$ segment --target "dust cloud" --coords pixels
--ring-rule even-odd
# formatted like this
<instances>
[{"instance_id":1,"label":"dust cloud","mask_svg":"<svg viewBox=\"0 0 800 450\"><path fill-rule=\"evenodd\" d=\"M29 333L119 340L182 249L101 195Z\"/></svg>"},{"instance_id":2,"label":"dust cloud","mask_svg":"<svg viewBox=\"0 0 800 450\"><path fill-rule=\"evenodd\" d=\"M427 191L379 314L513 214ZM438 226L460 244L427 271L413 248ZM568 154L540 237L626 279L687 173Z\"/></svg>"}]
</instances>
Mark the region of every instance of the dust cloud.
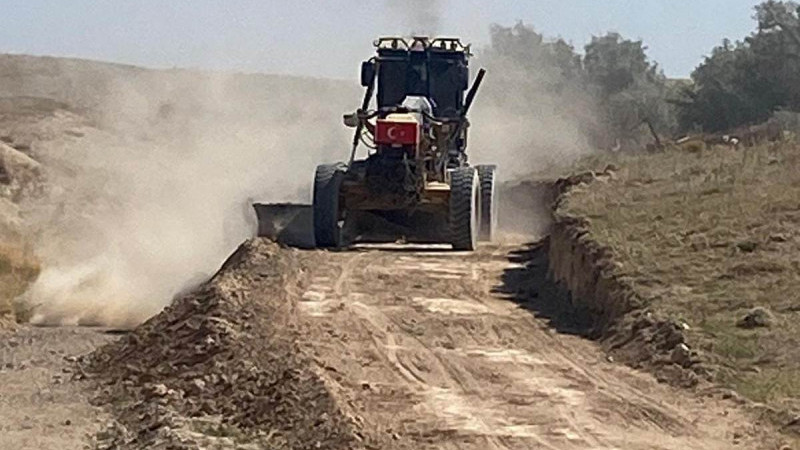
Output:
<instances>
[{"instance_id":1,"label":"dust cloud","mask_svg":"<svg viewBox=\"0 0 800 450\"><path fill-rule=\"evenodd\" d=\"M156 313L178 293L208 278L239 242L253 235L255 224L251 201L310 201L309 189L316 163L343 159L347 152L347 131L340 123L341 112L352 108L358 92L339 82L281 77L144 71L106 81L104 101L95 108L95 126L82 131L83 136L61 159L50 164L61 168L50 173L51 199L32 216L49 218L38 237L36 251L42 261L43 271L24 299L35 307L32 323L98 325L129 328Z\"/></svg>"},{"instance_id":2,"label":"dust cloud","mask_svg":"<svg viewBox=\"0 0 800 450\"><path fill-rule=\"evenodd\" d=\"M581 89L570 89L568 80L558 68L529 55L502 55L488 48L479 50L471 62L472 72L477 72L477 67L486 67L487 75L470 114L470 145L471 161L478 163L495 163L502 167L506 179L532 175L553 166L566 164L592 151L587 132L596 121L595 106L591 97Z\"/></svg>"},{"instance_id":3,"label":"dust cloud","mask_svg":"<svg viewBox=\"0 0 800 450\"><path fill-rule=\"evenodd\" d=\"M101 325L129 329L161 310L175 295L208 278L234 247L254 232L255 222L250 202L309 202L314 165L345 159L350 133L340 122L342 113L354 109L362 92L355 82L259 75L214 74L180 70L162 71L117 68L99 79L92 69L69 79L71 89L77 86L96 89L92 92L70 92L70 98L92 98L90 125L79 131L82 137L50 154L49 199L28 214L39 221L36 248L44 270L24 299L34 307L33 323ZM552 89L561 81L557 71L516 58L480 51L472 63L473 75L481 65L490 72L471 112L470 145L471 163L498 163L502 180L526 177L548 165L570 160L590 150L581 125L592 118L592 107L579 93ZM439 30L439 2L421 2L420 7L404 7L407 28L432 34ZM521 204L511 205L517 215L500 221L503 228L528 229L541 222L541 206Z\"/></svg>"},{"instance_id":4,"label":"dust cloud","mask_svg":"<svg viewBox=\"0 0 800 450\"><path fill-rule=\"evenodd\" d=\"M594 151L589 138L590 132L596 125L597 115L594 100L577 80L564 70L565 64L556 64L548 50L549 42L540 40L537 46L531 45L524 33L513 29L501 29L495 26L493 30L499 35L493 45L476 50L476 55L470 62L472 73L476 73L479 66L487 69L487 74L470 113L469 155L471 164L496 164L501 185L501 210L499 224L502 233L516 238L538 236L545 232L550 222L549 202L552 196L546 184L532 180L551 180L561 175L565 166Z\"/></svg>"}]
</instances>

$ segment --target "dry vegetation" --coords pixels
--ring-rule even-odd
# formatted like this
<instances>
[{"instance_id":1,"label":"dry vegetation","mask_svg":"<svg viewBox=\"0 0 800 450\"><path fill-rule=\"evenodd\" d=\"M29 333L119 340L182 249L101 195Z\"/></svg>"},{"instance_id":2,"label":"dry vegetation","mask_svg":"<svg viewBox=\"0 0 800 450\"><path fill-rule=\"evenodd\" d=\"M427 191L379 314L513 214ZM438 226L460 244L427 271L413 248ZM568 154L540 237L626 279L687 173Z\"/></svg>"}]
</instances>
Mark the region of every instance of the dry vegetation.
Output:
<instances>
[{"instance_id":1,"label":"dry vegetation","mask_svg":"<svg viewBox=\"0 0 800 450\"><path fill-rule=\"evenodd\" d=\"M568 214L589 218L591 238L612 249L620 277L630 284L651 309L689 324L690 343L714 368L714 380L731 387L750 399L775 406L796 408L800 402L800 253L800 143L784 142L749 148L707 148L700 144L650 155L614 157L619 168L613 179L578 188L566 196L561 208Z\"/></svg>"}]
</instances>

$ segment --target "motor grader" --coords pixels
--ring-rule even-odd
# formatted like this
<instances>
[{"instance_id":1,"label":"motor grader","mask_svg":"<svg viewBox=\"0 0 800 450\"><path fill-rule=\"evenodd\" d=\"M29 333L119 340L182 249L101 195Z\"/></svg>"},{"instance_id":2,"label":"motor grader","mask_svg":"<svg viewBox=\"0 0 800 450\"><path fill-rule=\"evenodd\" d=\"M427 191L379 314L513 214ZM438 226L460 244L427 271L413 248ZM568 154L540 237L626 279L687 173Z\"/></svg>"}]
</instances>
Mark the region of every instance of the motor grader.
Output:
<instances>
[{"instance_id":1,"label":"motor grader","mask_svg":"<svg viewBox=\"0 0 800 450\"><path fill-rule=\"evenodd\" d=\"M366 90L361 107L355 113L344 115L344 124L355 129L349 162L318 165L314 178L312 216L316 247L338 247L350 241L393 241L450 243L455 250L473 250L479 240L492 240L497 223L496 172L494 165L469 166L466 150L469 124L467 114L485 74L481 68L469 90L468 60L471 53L457 38L383 37L375 41L376 56L362 63L360 82ZM359 144L367 148L366 157L358 159Z\"/></svg>"}]
</instances>

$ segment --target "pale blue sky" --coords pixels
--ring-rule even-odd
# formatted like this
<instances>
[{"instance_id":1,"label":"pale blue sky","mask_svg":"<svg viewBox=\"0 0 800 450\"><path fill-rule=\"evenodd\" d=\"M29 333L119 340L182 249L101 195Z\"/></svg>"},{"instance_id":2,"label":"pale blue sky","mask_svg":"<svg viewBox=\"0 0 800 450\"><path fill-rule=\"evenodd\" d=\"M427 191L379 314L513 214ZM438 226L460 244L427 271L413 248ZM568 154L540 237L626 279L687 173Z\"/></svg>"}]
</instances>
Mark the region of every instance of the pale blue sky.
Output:
<instances>
[{"instance_id":1,"label":"pale blue sky","mask_svg":"<svg viewBox=\"0 0 800 450\"><path fill-rule=\"evenodd\" d=\"M330 1L214 0L0 0L0 52L80 57L156 67L193 67L253 72L282 73L341 78L356 77L358 62L372 54L371 40L380 34L405 34L413 25L412 14L404 15L422 0L336 0ZM650 57L659 62L669 76L687 76L709 51L725 37L739 40L754 29L753 6L760 2L749 0L532 0L526 1L438 0L436 9L440 12L439 34L460 36L478 46L488 43L488 28L491 23L510 25L522 20L549 36L561 36L580 48L593 36L613 29L630 38L644 39L649 48Z\"/></svg>"}]
</instances>

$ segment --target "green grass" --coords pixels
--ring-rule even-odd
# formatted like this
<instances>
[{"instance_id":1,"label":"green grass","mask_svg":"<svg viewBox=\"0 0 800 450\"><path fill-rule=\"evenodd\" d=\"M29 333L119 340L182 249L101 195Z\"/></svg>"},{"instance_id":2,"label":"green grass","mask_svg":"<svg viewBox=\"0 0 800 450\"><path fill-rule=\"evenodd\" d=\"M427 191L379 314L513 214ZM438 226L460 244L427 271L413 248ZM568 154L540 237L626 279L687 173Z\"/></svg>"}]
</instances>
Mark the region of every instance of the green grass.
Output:
<instances>
[{"instance_id":1,"label":"green grass","mask_svg":"<svg viewBox=\"0 0 800 450\"><path fill-rule=\"evenodd\" d=\"M560 207L563 212L589 218L591 234L595 240L612 248L616 260L620 265L619 274L632 285L651 308L689 323L691 343L718 367L718 381L757 401L800 406L800 224L800 144L785 142L750 148L674 148L654 155L599 157L582 161L581 166L601 169L610 162L618 167L613 179L573 189ZM745 331L735 325L750 309L757 306L766 307L775 315L773 327Z\"/></svg>"}]
</instances>

